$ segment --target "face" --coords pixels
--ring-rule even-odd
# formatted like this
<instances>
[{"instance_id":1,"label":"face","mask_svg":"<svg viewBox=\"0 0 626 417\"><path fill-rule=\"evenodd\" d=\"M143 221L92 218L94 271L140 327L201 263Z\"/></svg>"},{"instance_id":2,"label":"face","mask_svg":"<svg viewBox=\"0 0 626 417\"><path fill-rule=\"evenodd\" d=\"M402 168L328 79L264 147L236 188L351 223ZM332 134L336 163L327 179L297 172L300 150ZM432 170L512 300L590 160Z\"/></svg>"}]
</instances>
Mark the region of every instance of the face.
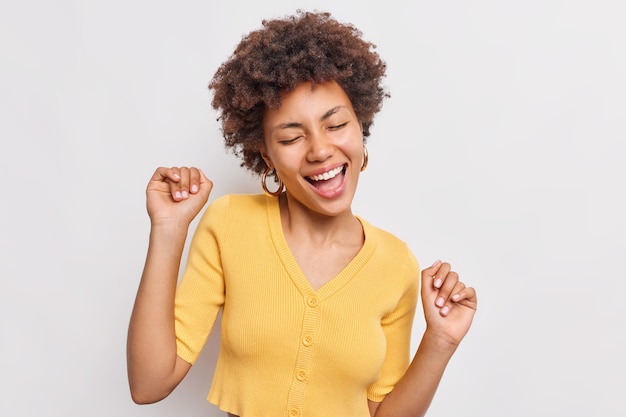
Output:
<instances>
[{"instance_id":1,"label":"face","mask_svg":"<svg viewBox=\"0 0 626 417\"><path fill-rule=\"evenodd\" d=\"M363 143L361 125L355 114L350 100L341 87L333 80L320 84L302 83L292 91L283 95L279 109L266 109L263 121L265 140L265 148L262 152L263 157L268 166L273 167L285 185L290 205L294 203L307 210L323 215L334 216L351 211L351 204L355 194L363 158Z\"/></svg>"}]
</instances>

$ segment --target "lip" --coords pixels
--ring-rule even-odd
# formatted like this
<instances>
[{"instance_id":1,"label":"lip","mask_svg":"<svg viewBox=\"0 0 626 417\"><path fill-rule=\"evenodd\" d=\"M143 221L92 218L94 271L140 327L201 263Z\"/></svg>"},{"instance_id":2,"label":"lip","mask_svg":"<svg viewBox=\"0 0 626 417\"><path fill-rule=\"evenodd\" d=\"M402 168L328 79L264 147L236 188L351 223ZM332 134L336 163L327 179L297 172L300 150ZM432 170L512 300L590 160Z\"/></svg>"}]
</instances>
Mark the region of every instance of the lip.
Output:
<instances>
[{"instance_id":1,"label":"lip","mask_svg":"<svg viewBox=\"0 0 626 417\"><path fill-rule=\"evenodd\" d=\"M343 163L344 164L337 164L322 168L318 169L307 175L305 175L305 178L309 178L314 176L323 174L327 172L329 172L339 167L344 167L344 171L347 164Z\"/></svg>"},{"instance_id":2,"label":"lip","mask_svg":"<svg viewBox=\"0 0 626 417\"><path fill-rule=\"evenodd\" d=\"M347 172L348 164L338 164L319 169L309 175L305 177L305 181L314 192L318 195L324 198L329 199L335 198L339 196L343 193L346 188ZM336 187L330 190L322 190L314 186L308 179L309 177L322 174L330 171L339 167L343 167L342 172L337 175L341 175L341 183Z\"/></svg>"}]
</instances>

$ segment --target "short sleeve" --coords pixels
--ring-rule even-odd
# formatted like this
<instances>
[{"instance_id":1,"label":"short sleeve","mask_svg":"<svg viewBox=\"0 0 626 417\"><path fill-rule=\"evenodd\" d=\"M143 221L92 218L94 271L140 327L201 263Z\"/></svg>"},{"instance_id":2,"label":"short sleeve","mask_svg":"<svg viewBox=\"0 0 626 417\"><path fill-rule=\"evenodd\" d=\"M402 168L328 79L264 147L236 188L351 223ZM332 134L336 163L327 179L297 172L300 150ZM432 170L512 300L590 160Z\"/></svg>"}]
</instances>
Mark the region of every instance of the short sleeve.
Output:
<instances>
[{"instance_id":1,"label":"short sleeve","mask_svg":"<svg viewBox=\"0 0 626 417\"><path fill-rule=\"evenodd\" d=\"M386 340L386 354L378 381L369 387L367 394L369 401L381 402L403 376L410 364L410 351L412 327L418 298L420 277L419 263L407 247L407 255L405 267L401 279L405 284L403 293L393 311L382 318L381 324Z\"/></svg>"},{"instance_id":2,"label":"short sleeve","mask_svg":"<svg viewBox=\"0 0 626 417\"><path fill-rule=\"evenodd\" d=\"M175 326L177 349L178 356L192 364L196 361L213 328L218 314L224 303L225 288L220 253L220 249L228 219L228 196L217 199L208 206L198 224L190 245L185 269L176 291L175 302Z\"/></svg>"}]
</instances>

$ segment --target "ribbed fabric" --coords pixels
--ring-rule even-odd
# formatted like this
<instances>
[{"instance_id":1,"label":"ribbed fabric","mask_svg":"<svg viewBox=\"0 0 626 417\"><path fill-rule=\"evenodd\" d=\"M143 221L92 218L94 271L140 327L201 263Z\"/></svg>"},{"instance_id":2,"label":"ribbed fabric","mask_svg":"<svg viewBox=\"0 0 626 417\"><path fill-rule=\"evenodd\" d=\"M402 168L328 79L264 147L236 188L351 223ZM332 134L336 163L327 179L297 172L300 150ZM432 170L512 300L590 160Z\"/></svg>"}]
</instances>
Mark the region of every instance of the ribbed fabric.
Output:
<instances>
[{"instance_id":1,"label":"ribbed fabric","mask_svg":"<svg viewBox=\"0 0 626 417\"><path fill-rule=\"evenodd\" d=\"M368 417L367 399L380 402L403 375L409 363L411 329L417 301L419 281L419 265L405 243L359 218L365 233L364 246L343 271L316 291L311 287L288 247L282 230L278 200L264 195L228 195L215 200L208 206L197 227L189 251L186 269L177 290L175 311L178 355L190 363L194 363L205 343L219 312L223 308L220 352L208 400L226 411L242 417L327 417L331 416Z\"/></svg>"}]
</instances>

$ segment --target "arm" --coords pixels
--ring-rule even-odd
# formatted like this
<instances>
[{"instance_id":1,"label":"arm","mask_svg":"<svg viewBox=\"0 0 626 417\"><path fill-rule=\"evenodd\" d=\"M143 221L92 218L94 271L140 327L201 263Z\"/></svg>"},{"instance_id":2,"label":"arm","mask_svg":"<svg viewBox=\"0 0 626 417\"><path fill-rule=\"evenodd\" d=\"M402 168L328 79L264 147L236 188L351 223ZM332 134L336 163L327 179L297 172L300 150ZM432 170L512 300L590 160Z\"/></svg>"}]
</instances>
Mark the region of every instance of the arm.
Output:
<instances>
[{"instance_id":1,"label":"arm","mask_svg":"<svg viewBox=\"0 0 626 417\"><path fill-rule=\"evenodd\" d=\"M163 399L174 389L187 373L191 365L179 358L176 352L176 338L174 328L174 300L180 264L189 225L206 202L213 184L197 168L158 168L149 182L147 189L147 207L151 222L150 240L145 264L129 325L127 344L127 364L130 389L133 400L138 403L151 403Z\"/></svg>"},{"instance_id":2,"label":"arm","mask_svg":"<svg viewBox=\"0 0 626 417\"><path fill-rule=\"evenodd\" d=\"M458 274L450 270L450 264L437 262L422 272L422 301L427 327L413 360L403 377L381 403L369 402L370 414L375 417L398 416L405 416L409 417L424 416L431 402L448 363L470 326L476 309L477 302L475 290L467 287L458 280Z\"/></svg>"}]
</instances>

